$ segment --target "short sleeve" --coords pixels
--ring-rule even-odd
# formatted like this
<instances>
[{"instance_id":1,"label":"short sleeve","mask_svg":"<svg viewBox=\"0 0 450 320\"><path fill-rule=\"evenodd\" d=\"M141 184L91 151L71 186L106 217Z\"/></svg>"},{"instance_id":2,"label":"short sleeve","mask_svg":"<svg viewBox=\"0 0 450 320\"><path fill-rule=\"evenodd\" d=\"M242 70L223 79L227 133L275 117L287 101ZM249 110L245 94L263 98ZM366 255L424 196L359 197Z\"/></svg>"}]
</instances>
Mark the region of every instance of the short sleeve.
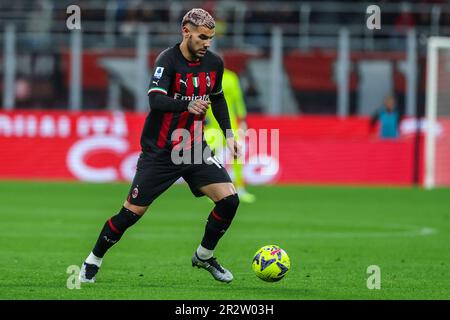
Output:
<instances>
[{"instance_id":1,"label":"short sleeve","mask_svg":"<svg viewBox=\"0 0 450 320\"><path fill-rule=\"evenodd\" d=\"M170 89L172 83L173 73L173 68L168 49L160 54L157 58L155 62L155 67L154 67L150 85L149 87L148 94L153 93L161 93L167 95Z\"/></svg>"}]
</instances>

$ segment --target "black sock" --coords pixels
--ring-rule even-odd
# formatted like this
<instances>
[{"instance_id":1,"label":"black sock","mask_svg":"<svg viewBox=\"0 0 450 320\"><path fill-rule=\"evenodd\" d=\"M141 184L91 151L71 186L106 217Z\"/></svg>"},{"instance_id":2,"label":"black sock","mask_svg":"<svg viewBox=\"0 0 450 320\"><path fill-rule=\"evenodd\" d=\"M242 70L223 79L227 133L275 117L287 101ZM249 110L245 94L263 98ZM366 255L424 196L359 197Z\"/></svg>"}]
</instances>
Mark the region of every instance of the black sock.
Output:
<instances>
[{"instance_id":1,"label":"black sock","mask_svg":"<svg viewBox=\"0 0 450 320\"><path fill-rule=\"evenodd\" d=\"M131 226L137 222L141 216L138 215L129 210L123 207L118 214L112 217L106 222L101 231L97 241L92 251L95 256L102 258L108 249L118 242L127 228Z\"/></svg>"},{"instance_id":2,"label":"black sock","mask_svg":"<svg viewBox=\"0 0 450 320\"><path fill-rule=\"evenodd\" d=\"M220 239L224 234L229 227L236 213L237 209L239 205L239 197L235 194L224 198L216 203L216 205L208 217L207 223L206 224L204 236L202 240L201 245L205 248L210 250L214 250L217 244Z\"/></svg>"}]
</instances>

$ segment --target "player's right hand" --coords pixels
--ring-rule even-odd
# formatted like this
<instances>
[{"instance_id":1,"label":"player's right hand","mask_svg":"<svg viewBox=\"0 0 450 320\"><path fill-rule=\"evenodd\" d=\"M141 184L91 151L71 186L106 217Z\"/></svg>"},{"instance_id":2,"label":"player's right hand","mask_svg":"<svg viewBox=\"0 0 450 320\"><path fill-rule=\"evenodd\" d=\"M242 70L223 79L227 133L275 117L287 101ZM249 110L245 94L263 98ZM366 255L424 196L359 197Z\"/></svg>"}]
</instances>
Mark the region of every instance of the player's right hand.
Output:
<instances>
[{"instance_id":1,"label":"player's right hand","mask_svg":"<svg viewBox=\"0 0 450 320\"><path fill-rule=\"evenodd\" d=\"M198 99L196 100L192 100L189 104L187 110L191 113L197 115L201 115L205 113L209 107L209 103L208 102L203 100Z\"/></svg>"}]
</instances>

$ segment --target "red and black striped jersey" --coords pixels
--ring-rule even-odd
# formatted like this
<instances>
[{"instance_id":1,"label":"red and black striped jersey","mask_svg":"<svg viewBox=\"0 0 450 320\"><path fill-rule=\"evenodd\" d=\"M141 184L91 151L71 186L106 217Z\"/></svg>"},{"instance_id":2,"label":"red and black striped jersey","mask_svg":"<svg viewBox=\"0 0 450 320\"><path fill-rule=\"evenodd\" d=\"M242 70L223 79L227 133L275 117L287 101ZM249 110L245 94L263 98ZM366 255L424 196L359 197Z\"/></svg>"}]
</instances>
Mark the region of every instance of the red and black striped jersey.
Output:
<instances>
[{"instance_id":1,"label":"red and black striped jersey","mask_svg":"<svg viewBox=\"0 0 450 320\"><path fill-rule=\"evenodd\" d=\"M181 142L182 138L172 141L172 133L177 129L185 129L190 132L191 142L194 143L202 141L194 141L194 136L198 140L203 140L203 133L204 115L195 115L188 112L187 107L191 100L200 99L208 101L211 95L218 95L222 93L222 88L221 84L224 67L222 59L214 53L207 51L204 57L197 62L191 62L184 58L178 44L163 51L156 59L150 86L148 93L150 97L160 94L172 99L158 100L150 99L150 111L146 119L141 138L141 148L147 151L170 150Z\"/></svg>"}]
</instances>

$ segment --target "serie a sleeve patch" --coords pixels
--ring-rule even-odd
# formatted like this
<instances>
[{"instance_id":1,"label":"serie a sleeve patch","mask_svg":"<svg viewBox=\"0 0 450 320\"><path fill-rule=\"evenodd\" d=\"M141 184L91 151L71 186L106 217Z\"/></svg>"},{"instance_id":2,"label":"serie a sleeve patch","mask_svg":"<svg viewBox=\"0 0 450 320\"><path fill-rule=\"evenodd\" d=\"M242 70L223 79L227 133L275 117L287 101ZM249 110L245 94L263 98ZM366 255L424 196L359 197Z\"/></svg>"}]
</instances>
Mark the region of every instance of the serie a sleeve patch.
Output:
<instances>
[{"instance_id":1,"label":"serie a sleeve patch","mask_svg":"<svg viewBox=\"0 0 450 320\"><path fill-rule=\"evenodd\" d=\"M164 67L157 67L154 74L154 78L159 79L162 77L164 71Z\"/></svg>"}]
</instances>

